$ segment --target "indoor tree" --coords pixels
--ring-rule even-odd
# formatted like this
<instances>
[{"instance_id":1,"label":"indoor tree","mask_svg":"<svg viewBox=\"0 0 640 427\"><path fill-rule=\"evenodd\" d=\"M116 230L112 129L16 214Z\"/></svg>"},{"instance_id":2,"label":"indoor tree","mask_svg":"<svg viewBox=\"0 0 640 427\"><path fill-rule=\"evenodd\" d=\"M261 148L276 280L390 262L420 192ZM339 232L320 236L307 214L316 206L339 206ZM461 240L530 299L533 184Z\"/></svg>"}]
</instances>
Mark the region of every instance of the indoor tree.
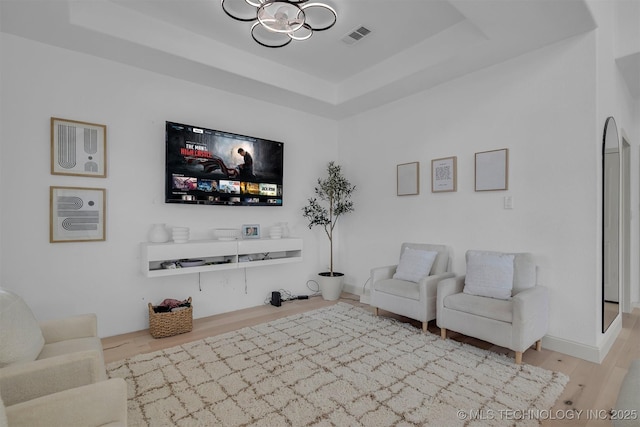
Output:
<instances>
[{"instance_id":1,"label":"indoor tree","mask_svg":"<svg viewBox=\"0 0 640 427\"><path fill-rule=\"evenodd\" d=\"M333 232L339 217L354 210L353 202L351 201L351 197L356 187L353 185L342 175L341 166L335 164L332 160L327 166L327 175L324 179L319 177L315 191L315 197L308 199L308 203L303 209L303 216L309 221L308 225L310 229L316 226L322 226L329 240L330 246L330 276L334 276L333 261Z\"/></svg>"}]
</instances>

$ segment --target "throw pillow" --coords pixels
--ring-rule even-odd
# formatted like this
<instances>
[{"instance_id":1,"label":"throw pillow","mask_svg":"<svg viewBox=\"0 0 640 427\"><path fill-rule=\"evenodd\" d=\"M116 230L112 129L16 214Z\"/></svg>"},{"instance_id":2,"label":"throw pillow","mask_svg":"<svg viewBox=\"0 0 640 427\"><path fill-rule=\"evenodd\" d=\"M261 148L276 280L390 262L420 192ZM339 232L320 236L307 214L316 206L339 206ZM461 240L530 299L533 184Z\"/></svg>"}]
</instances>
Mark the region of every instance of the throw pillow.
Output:
<instances>
[{"instance_id":1,"label":"throw pillow","mask_svg":"<svg viewBox=\"0 0 640 427\"><path fill-rule=\"evenodd\" d=\"M428 276L438 253L435 251L426 251L414 249L406 247L401 255L400 260L393 278L403 280L414 282L418 282Z\"/></svg>"},{"instance_id":2,"label":"throw pillow","mask_svg":"<svg viewBox=\"0 0 640 427\"><path fill-rule=\"evenodd\" d=\"M467 254L467 268L463 292L469 294L500 299L507 299L511 298L513 284L514 268L514 255L490 252L470 251Z\"/></svg>"},{"instance_id":3,"label":"throw pillow","mask_svg":"<svg viewBox=\"0 0 640 427\"><path fill-rule=\"evenodd\" d=\"M0 344L0 368L17 362L32 361L36 359L40 353L44 345L44 339L38 322L30 309L22 299L13 293L0 288Z\"/></svg>"}]
</instances>

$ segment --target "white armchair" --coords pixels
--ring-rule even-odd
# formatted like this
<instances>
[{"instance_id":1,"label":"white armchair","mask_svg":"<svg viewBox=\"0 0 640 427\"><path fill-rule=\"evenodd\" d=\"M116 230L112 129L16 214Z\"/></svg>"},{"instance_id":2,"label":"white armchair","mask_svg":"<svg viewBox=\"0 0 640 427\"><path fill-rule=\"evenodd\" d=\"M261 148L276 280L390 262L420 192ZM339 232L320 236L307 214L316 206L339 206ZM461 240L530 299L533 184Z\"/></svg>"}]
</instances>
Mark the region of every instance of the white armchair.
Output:
<instances>
[{"instance_id":1,"label":"white armchair","mask_svg":"<svg viewBox=\"0 0 640 427\"><path fill-rule=\"evenodd\" d=\"M97 319L94 313L43 322L38 322L29 308L19 296L4 289L0 289L0 393L5 405L9 406L58 392L90 384L107 379L101 341L97 336Z\"/></svg>"},{"instance_id":2,"label":"white armchair","mask_svg":"<svg viewBox=\"0 0 640 427\"><path fill-rule=\"evenodd\" d=\"M483 251L466 251L467 275L441 281L438 286L437 295L437 324L441 330L441 336L445 340L448 329L510 349L515 352L515 363L521 364L523 352L535 343L537 351L541 349L541 340L548 329L549 301L547 289L537 284L537 267L531 253L506 253Z\"/></svg>"},{"instance_id":3,"label":"white armchair","mask_svg":"<svg viewBox=\"0 0 640 427\"><path fill-rule=\"evenodd\" d=\"M127 386L125 380L120 377L58 392L5 406L0 399L0 427L127 427ZM16 380L29 382L31 378L22 378Z\"/></svg>"},{"instance_id":4,"label":"white armchair","mask_svg":"<svg viewBox=\"0 0 640 427\"><path fill-rule=\"evenodd\" d=\"M399 264L371 269L371 304L375 309L376 316L381 309L423 322L422 327L426 333L428 322L436 318L437 283L441 280L455 276L449 270L450 261L448 247L443 245L412 243L403 243L401 247L401 254Z\"/></svg>"}]
</instances>

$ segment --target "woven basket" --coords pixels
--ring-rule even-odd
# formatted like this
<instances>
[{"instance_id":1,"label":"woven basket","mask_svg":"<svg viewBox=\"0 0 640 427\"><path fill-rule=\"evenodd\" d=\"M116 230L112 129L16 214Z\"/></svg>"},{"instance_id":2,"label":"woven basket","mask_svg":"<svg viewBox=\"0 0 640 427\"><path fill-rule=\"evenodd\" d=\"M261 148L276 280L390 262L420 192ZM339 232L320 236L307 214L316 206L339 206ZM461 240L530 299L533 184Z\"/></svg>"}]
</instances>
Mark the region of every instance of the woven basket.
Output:
<instances>
[{"instance_id":1,"label":"woven basket","mask_svg":"<svg viewBox=\"0 0 640 427\"><path fill-rule=\"evenodd\" d=\"M172 312L168 312L156 313L151 303L148 304L149 314L149 329L150 333L153 338L161 338L168 337L192 331L193 327L193 306L190 306L184 309ZM187 301L191 304L192 299L190 296Z\"/></svg>"}]
</instances>

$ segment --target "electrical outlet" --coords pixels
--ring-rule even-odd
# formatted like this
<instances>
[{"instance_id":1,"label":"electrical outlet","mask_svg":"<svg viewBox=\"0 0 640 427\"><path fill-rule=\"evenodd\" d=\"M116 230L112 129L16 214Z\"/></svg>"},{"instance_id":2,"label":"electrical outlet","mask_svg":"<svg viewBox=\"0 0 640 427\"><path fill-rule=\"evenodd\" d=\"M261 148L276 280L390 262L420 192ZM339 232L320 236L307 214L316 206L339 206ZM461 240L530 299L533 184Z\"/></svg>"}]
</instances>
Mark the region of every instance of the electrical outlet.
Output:
<instances>
[{"instance_id":1,"label":"electrical outlet","mask_svg":"<svg viewBox=\"0 0 640 427\"><path fill-rule=\"evenodd\" d=\"M504 199L504 209L514 209L514 204L513 197L511 196L505 196Z\"/></svg>"}]
</instances>

